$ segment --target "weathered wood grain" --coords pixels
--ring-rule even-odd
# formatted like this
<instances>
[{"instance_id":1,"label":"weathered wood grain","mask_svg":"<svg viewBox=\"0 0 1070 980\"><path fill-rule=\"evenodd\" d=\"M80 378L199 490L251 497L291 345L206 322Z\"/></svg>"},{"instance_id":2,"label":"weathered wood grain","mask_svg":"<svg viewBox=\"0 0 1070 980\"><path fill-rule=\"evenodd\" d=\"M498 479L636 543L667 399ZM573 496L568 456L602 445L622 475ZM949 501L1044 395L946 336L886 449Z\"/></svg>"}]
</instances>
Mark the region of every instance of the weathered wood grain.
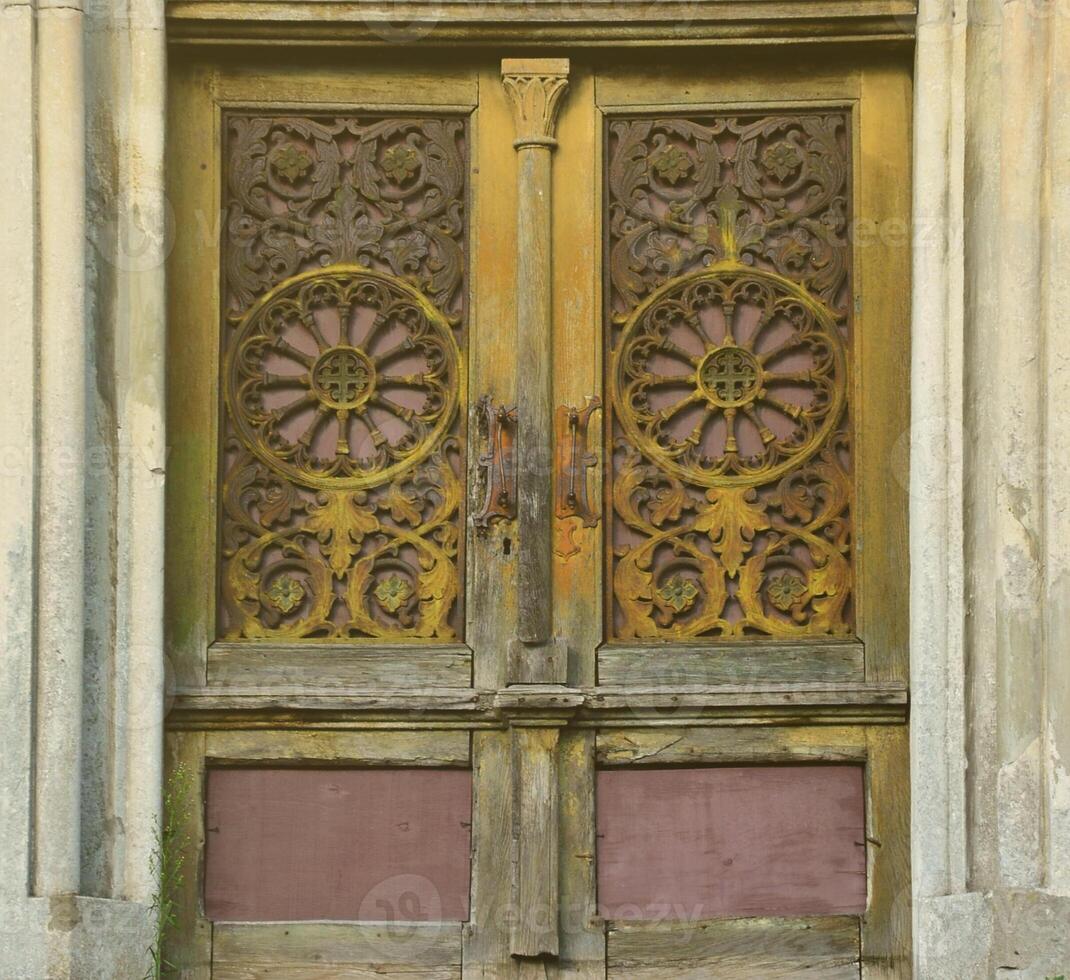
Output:
<instances>
[{"instance_id":1,"label":"weathered wood grain","mask_svg":"<svg viewBox=\"0 0 1070 980\"><path fill-rule=\"evenodd\" d=\"M572 980L604 980L606 947L604 929L597 915L596 887L595 765L595 733L563 730L560 736L558 767L560 826L559 853L560 908L560 976Z\"/></svg>"},{"instance_id":2,"label":"weathered wood grain","mask_svg":"<svg viewBox=\"0 0 1070 980\"><path fill-rule=\"evenodd\" d=\"M614 4L553 7L542 3L520 5L498 1L479 6L477 16L463 0L408 0L401 4L362 0L170 0L167 6L169 38L178 43L203 43L222 40L295 41L384 45L405 36L407 24L413 25L412 37L417 41L433 28L437 43L523 46L602 45L612 41L629 45L728 41L782 44L790 38L820 39L903 40L913 37L916 6L911 0L867 0L848 4L827 0L754 0L730 4L715 0L670 0L653 8L640 0ZM681 37L680 24L687 24L687 34Z\"/></svg>"},{"instance_id":3,"label":"weathered wood grain","mask_svg":"<svg viewBox=\"0 0 1070 980\"><path fill-rule=\"evenodd\" d=\"M601 310L601 120L594 106L595 71L590 65L573 63L570 73L570 91L560 111L557 149L554 157L553 242L554 270L552 374L555 406L584 406L589 395L604 397L602 377L603 328ZM577 687L596 684L595 652L602 639L603 545L604 514L599 513L599 526L586 528L579 518L557 519L554 528L553 594L565 599L556 603L554 629L567 643L569 655L567 682ZM588 448L600 461L587 472L592 506L602 512L603 409L593 413L588 429Z\"/></svg>"},{"instance_id":4,"label":"weathered wood grain","mask_svg":"<svg viewBox=\"0 0 1070 980\"><path fill-rule=\"evenodd\" d=\"M464 730L384 731L308 731L263 733L237 730L207 733L205 749L206 758L236 764L259 762L325 763L370 766L468 767L470 759L470 735Z\"/></svg>"},{"instance_id":5,"label":"weathered wood grain","mask_svg":"<svg viewBox=\"0 0 1070 980\"><path fill-rule=\"evenodd\" d=\"M508 732L475 732L473 736L473 805L472 912L464 931L463 968L465 980L513 980L515 969L509 947L509 910L512 897L512 866L511 853L513 804L510 736Z\"/></svg>"},{"instance_id":6,"label":"weathered wood grain","mask_svg":"<svg viewBox=\"0 0 1070 980\"><path fill-rule=\"evenodd\" d=\"M910 813L909 730L902 726L894 728L871 728L866 731L868 756L867 839L868 876L870 883L869 911L861 922L862 974L864 980L898 980L911 975L912 924L910 882Z\"/></svg>"},{"instance_id":7,"label":"weathered wood grain","mask_svg":"<svg viewBox=\"0 0 1070 980\"><path fill-rule=\"evenodd\" d=\"M515 914L511 929L510 950L513 956L528 957L557 956L559 949L558 916L558 815L557 752L560 731L556 728L514 727L512 731L514 796L513 813L513 905Z\"/></svg>"},{"instance_id":8,"label":"weathered wood grain","mask_svg":"<svg viewBox=\"0 0 1070 980\"><path fill-rule=\"evenodd\" d=\"M210 980L213 951L213 924L205 917L201 898L203 887L205 830L204 826L205 738L204 733L168 733L165 742L165 764L170 779L181 766L187 775L188 798L180 806L179 834L189 843L183 852L183 874L174 896L176 907L176 926L165 939L163 954L167 960L175 965L182 977L191 980Z\"/></svg>"},{"instance_id":9,"label":"weathered wood grain","mask_svg":"<svg viewBox=\"0 0 1070 980\"><path fill-rule=\"evenodd\" d=\"M511 659L512 683L561 683L568 675L561 645L553 643L552 551L553 511L553 393L551 376L553 275L551 226L553 189L551 179L557 112L568 84L569 60L553 59L503 59L501 67L503 85L510 98L515 125L517 200L517 256L523 259L523 274L516 276L516 355L518 424L517 523L519 544L518 567L519 597L517 639Z\"/></svg>"},{"instance_id":10,"label":"weathered wood grain","mask_svg":"<svg viewBox=\"0 0 1070 980\"><path fill-rule=\"evenodd\" d=\"M479 106L472 123L472 258L469 354L470 401L473 405L485 394L497 405L516 406L515 344L517 254L517 201L516 154L512 146L513 126L507 96L501 85L498 59L487 59L478 75ZM515 520L496 522L484 533L469 534L466 616L466 638L474 650L474 677L477 688L496 689L507 684L506 647L517 631L517 529ZM469 450L469 486L478 486L478 456L483 447L476 443ZM469 430L474 439L478 427L471 424Z\"/></svg>"},{"instance_id":11,"label":"weathered wood grain","mask_svg":"<svg viewBox=\"0 0 1070 980\"><path fill-rule=\"evenodd\" d=\"M749 727L730 727L631 729L611 729L599 731L597 737L597 760L600 765L719 765L737 763L763 764L801 762L865 762L867 746L864 728L830 726L782 728Z\"/></svg>"},{"instance_id":12,"label":"weathered wood grain","mask_svg":"<svg viewBox=\"0 0 1070 980\"><path fill-rule=\"evenodd\" d=\"M865 654L863 645L857 641L819 641L804 644L781 643L720 642L697 645L605 645L598 650L598 684L613 685L678 687L687 685L760 684L783 682L845 683L865 681Z\"/></svg>"},{"instance_id":13,"label":"weathered wood grain","mask_svg":"<svg viewBox=\"0 0 1070 980\"><path fill-rule=\"evenodd\" d=\"M685 723L752 723L760 721L788 724L872 724L881 723L902 724L906 720L908 692L904 683L893 682L884 684L771 684L753 687L729 685L706 686L690 685L675 688L606 686L588 692L581 713L583 719L601 718L603 723L671 726Z\"/></svg>"},{"instance_id":14,"label":"weathered wood grain","mask_svg":"<svg viewBox=\"0 0 1070 980\"><path fill-rule=\"evenodd\" d=\"M212 980L395 980L459 980L461 973L461 927L459 923L221 923L216 926Z\"/></svg>"},{"instance_id":15,"label":"weathered wood grain","mask_svg":"<svg viewBox=\"0 0 1070 980\"><path fill-rule=\"evenodd\" d=\"M316 643L260 645L218 642L209 647L207 657L208 685L221 687L274 686L290 688L313 687L320 689L330 688L395 689L438 687L466 687L472 684L472 651L463 644L436 645L376 643L366 648L353 644L340 645Z\"/></svg>"},{"instance_id":16,"label":"weathered wood grain","mask_svg":"<svg viewBox=\"0 0 1070 980\"><path fill-rule=\"evenodd\" d=\"M367 692L362 689L305 689L290 691L285 688L180 689L176 693L168 718L170 728L231 727L299 727L315 719L317 723L364 724L368 718L394 718L404 727L436 717L477 717L481 707L487 716L491 714L489 697L469 689L414 689L410 691L387 691Z\"/></svg>"},{"instance_id":17,"label":"weathered wood grain","mask_svg":"<svg viewBox=\"0 0 1070 980\"><path fill-rule=\"evenodd\" d=\"M608 932L608 980L751 980L859 980L858 918L852 917L825 917L805 919L747 919L695 922L612 924Z\"/></svg>"}]
</instances>

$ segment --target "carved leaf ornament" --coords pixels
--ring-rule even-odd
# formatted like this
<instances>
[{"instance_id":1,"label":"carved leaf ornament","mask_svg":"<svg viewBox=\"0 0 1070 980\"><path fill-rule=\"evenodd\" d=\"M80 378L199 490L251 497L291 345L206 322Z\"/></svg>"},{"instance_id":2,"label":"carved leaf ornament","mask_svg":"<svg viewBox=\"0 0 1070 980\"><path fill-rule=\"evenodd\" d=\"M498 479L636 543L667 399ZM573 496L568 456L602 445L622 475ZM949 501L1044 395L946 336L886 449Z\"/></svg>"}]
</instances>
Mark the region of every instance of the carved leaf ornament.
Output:
<instances>
[{"instance_id":1,"label":"carved leaf ornament","mask_svg":"<svg viewBox=\"0 0 1070 980\"><path fill-rule=\"evenodd\" d=\"M609 126L610 350L608 385L612 396L613 634L618 639L647 640L693 637L844 635L851 631L849 391L846 117L836 114L617 120Z\"/></svg>"},{"instance_id":2,"label":"carved leaf ornament","mask_svg":"<svg viewBox=\"0 0 1070 980\"><path fill-rule=\"evenodd\" d=\"M223 386L222 635L229 639L377 637L450 640L457 637L463 467L460 399L464 386L464 361L458 339L463 322L464 175L463 123L457 120L238 117L229 118L230 153Z\"/></svg>"}]
</instances>

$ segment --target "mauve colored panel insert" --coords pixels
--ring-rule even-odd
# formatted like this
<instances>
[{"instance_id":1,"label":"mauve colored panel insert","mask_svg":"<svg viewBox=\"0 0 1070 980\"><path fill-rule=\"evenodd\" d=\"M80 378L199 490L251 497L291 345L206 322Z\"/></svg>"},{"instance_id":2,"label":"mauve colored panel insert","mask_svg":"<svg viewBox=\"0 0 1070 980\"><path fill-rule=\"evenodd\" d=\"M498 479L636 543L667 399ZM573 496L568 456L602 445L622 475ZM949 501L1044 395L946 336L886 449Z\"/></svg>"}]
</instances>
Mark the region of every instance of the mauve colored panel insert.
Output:
<instances>
[{"instance_id":1,"label":"mauve colored panel insert","mask_svg":"<svg viewBox=\"0 0 1070 980\"><path fill-rule=\"evenodd\" d=\"M231 921L342 920L464 920L468 918L471 805L471 777L468 771L423 769L342 770L334 769L215 769L208 772L205 902L208 919Z\"/></svg>"},{"instance_id":2,"label":"mauve colored panel insert","mask_svg":"<svg viewBox=\"0 0 1070 980\"><path fill-rule=\"evenodd\" d=\"M862 914L866 903L866 867L863 772L860 766L792 766L685 769L623 769L598 772L597 793L599 914L610 919L692 919L776 915Z\"/></svg>"}]
</instances>

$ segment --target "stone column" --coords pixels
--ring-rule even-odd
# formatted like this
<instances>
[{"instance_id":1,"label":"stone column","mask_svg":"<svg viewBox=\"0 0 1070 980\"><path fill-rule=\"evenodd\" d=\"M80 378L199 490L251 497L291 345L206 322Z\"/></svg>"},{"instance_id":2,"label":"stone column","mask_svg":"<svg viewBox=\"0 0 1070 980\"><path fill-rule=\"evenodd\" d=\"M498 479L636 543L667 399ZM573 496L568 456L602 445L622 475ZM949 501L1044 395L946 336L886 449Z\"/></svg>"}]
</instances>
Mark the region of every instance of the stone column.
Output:
<instances>
[{"instance_id":1,"label":"stone column","mask_svg":"<svg viewBox=\"0 0 1070 980\"><path fill-rule=\"evenodd\" d=\"M922 2L917 48L911 520L912 596L913 876L917 972L920 977L1058 976L1070 965L1070 785L1066 761L1070 746L1070 669L1068 665L1068 492L1064 473L1070 454L1070 406L1065 397L1070 366L1070 335L1059 321L1057 305L1068 280L1066 238L1068 232L1066 79L1070 40L1065 3Z\"/></svg>"},{"instance_id":2,"label":"stone column","mask_svg":"<svg viewBox=\"0 0 1070 980\"><path fill-rule=\"evenodd\" d=\"M37 542L36 744L35 767L33 893L44 896L76 894L80 891L84 561L85 403L85 106L83 80L83 12L73 4L48 4L37 10L37 150L39 253L39 417Z\"/></svg>"},{"instance_id":3,"label":"stone column","mask_svg":"<svg viewBox=\"0 0 1070 980\"><path fill-rule=\"evenodd\" d=\"M4 504L0 517L5 563L0 620L0 706L7 724L0 771L0 976L23 980L108 980L145 975L153 934L151 848L160 799L162 656L164 257L167 241L163 187L165 60L162 0L120 0L86 9L76 0L0 1L0 55L6 73L0 165L14 185L0 233L0 272L5 300L5 383L0 392L5 437L0 468Z\"/></svg>"},{"instance_id":4,"label":"stone column","mask_svg":"<svg viewBox=\"0 0 1070 980\"><path fill-rule=\"evenodd\" d=\"M31 839L28 826L33 788L33 676L35 600L35 541L34 520L38 438L36 411L38 385L36 365L37 277L37 154L34 127L34 11L27 5L0 1L0 64L4 65L5 92L0 104L0 169L7 182L4 220L0 224L0 279L5 307L4 348L5 382L0 388L0 414L3 436L0 453L0 548L4 562L0 583L0 716L5 720L4 751L0 755L0 902L4 908L23 902L29 893ZM0 948L17 938L0 923Z\"/></svg>"}]
</instances>

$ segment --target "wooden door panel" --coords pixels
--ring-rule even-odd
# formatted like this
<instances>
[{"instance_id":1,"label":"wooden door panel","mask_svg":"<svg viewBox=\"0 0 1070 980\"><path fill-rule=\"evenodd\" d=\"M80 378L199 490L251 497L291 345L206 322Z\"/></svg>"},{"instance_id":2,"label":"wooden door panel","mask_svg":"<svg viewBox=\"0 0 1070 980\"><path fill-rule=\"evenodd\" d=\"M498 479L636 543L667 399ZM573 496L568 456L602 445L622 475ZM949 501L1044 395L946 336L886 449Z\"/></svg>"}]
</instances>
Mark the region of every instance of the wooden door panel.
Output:
<instances>
[{"instance_id":1,"label":"wooden door panel","mask_svg":"<svg viewBox=\"0 0 1070 980\"><path fill-rule=\"evenodd\" d=\"M909 92L893 83L893 69L831 58L787 74L766 57L729 54L713 77L699 61L683 58L660 78L618 66L599 73L596 84L603 129L603 340L606 344L605 643L598 655L599 683L668 685L801 681L862 682L869 676L902 677L905 592L881 587L905 546L904 527L886 517L902 509L901 471L892 449L906 411L904 359L892 352L902 342L907 251L860 229L885 229L905 214L906 141L889 151L891 133L909 131ZM871 176L877 147L883 141L884 169L895 159L898 177L879 184ZM735 376L717 359L742 358ZM660 645L656 659L645 654L644 643Z\"/></svg>"},{"instance_id":2,"label":"wooden door panel","mask_svg":"<svg viewBox=\"0 0 1070 980\"><path fill-rule=\"evenodd\" d=\"M606 919L713 919L732 916L859 915L866 907L864 776L861 767L816 765L602 770L597 781L599 910Z\"/></svg>"},{"instance_id":3,"label":"wooden door panel","mask_svg":"<svg viewBox=\"0 0 1070 980\"><path fill-rule=\"evenodd\" d=\"M396 687L399 675L433 686L470 686L472 665L465 627L470 216L468 212L472 114L477 90L474 72L454 69L409 73L369 62L358 75L344 66L267 68L248 63L224 69L192 60L175 71L173 181L183 210L173 263L181 273L171 308L172 365L183 383L172 387L171 427L178 477L169 500L174 534L169 560L174 657L180 676L194 685Z\"/></svg>"},{"instance_id":4,"label":"wooden door panel","mask_svg":"<svg viewBox=\"0 0 1070 980\"><path fill-rule=\"evenodd\" d=\"M471 782L468 772L442 769L311 769L308 760L303 768L218 768L209 770L206 793L208 840L205 857L205 907L207 917L215 921L345 920L350 921L463 921L468 918Z\"/></svg>"}]
</instances>

